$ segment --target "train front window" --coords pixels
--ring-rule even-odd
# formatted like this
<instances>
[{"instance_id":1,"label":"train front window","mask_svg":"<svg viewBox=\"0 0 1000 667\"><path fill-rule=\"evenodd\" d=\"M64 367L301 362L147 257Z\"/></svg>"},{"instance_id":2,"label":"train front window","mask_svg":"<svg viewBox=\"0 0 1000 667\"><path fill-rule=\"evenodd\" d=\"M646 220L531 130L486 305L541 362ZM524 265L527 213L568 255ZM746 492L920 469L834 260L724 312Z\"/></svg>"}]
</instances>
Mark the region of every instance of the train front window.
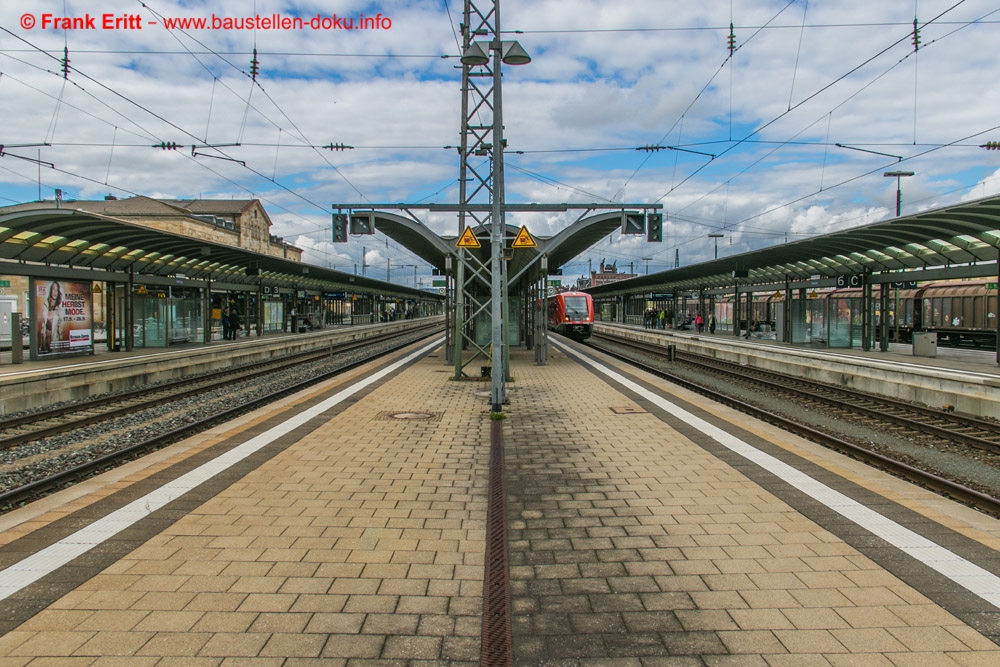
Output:
<instances>
[{"instance_id":1,"label":"train front window","mask_svg":"<svg viewBox=\"0 0 1000 667\"><path fill-rule=\"evenodd\" d=\"M565 316L567 320L575 320L588 319L589 315L586 297L564 297L565 309Z\"/></svg>"}]
</instances>

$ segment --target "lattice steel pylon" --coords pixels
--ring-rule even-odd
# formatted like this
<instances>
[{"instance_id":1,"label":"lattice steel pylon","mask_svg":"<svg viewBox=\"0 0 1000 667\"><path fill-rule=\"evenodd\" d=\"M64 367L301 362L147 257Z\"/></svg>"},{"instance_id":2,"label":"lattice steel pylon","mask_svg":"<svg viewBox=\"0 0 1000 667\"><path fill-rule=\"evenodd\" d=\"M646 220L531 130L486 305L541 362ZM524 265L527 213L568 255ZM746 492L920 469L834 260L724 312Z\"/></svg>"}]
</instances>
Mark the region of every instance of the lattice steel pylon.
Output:
<instances>
[{"instance_id":1,"label":"lattice steel pylon","mask_svg":"<svg viewBox=\"0 0 1000 667\"><path fill-rule=\"evenodd\" d=\"M485 64L470 64L464 57L462 68L462 120L460 152L459 206L488 202L493 205L489 211L459 210L458 233L460 238L468 226L474 231L489 230L491 234L491 254L495 257L488 266L460 247L455 268L454 331L452 338L455 380L461 379L464 366L481 355L490 357L492 391L491 402L496 412L506 400L505 386L507 372L503 348L506 343L497 331L501 327L506 288L502 262L495 259L503 243L504 228L503 211L503 141L500 102L500 67L499 0L465 0L462 27L462 55L480 47ZM476 316L490 308L493 332L489 351L470 336ZM482 291L473 289L478 281L489 288L489 300L475 296ZM462 350L467 343L478 351L471 359L463 360ZM489 49L481 49L484 42L489 44Z\"/></svg>"}]
</instances>

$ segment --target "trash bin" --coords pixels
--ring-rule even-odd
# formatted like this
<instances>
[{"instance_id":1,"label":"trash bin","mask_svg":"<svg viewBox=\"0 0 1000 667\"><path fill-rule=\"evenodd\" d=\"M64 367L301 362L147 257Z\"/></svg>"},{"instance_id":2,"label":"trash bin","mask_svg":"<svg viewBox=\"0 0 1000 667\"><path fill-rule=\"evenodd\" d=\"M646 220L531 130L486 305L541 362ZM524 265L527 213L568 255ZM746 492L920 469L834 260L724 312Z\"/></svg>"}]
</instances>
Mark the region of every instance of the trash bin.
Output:
<instances>
[{"instance_id":1,"label":"trash bin","mask_svg":"<svg viewBox=\"0 0 1000 667\"><path fill-rule=\"evenodd\" d=\"M936 332L914 332L913 337L913 356L932 357L937 357L937 336Z\"/></svg>"}]
</instances>

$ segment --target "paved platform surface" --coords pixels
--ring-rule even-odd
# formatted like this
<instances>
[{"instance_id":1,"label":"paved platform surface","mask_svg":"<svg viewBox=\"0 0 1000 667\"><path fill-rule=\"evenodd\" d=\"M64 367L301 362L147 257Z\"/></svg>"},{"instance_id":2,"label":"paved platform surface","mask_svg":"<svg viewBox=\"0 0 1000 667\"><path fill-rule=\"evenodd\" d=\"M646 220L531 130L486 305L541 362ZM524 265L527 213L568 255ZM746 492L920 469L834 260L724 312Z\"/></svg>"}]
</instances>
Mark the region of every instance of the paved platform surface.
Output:
<instances>
[{"instance_id":1,"label":"paved platform surface","mask_svg":"<svg viewBox=\"0 0 1000 667\"><path fill-rule=\"evenodd\" d=\"M240 475L226 481L169 525L133 538L137 546L54 599L0 638L0 666L333 666L473 665L479 662L489 429L488 385L478 381L454 382L440 350L337 409L324 413ZM1000 647L979 631L792 506L742 467L704 445L684 424L672 423L553 349L547 367L534 366L530 352L514 351L505 433L515 665L725 666L898 665L1000 665ZM303 408L316 398L293 398L161 453L147 466L138 464L74 491L0 519L0 544L8 549L42 534L57 521L73 521L115 493L267 428L283 407ZM734 419L746 432L803 456L811 465L905 505L927 522L936 522L991 551L1000 549L998 523L664 384L663 388L716 420ZM328 394L351 377L324 385Z\"/></svg>"},{"instance_id":2,"label":"paved platform surface","mask_svg":"<svg viewBox=\"0 0 1000 667\"><path fill-rule=\"evenodd\" d=\"M702 446L680 424L673 428L596 377L581 378L557 352L547 367L518 368L516 426L506 444L507 460L516 664L773 665L1000 665L998 646ZM874 490L923 509L927 515L977 535L993 549L1000 545L996 524L737 413L654 379L666 391L771 441L782 443ZM942 501L955 516L939 514Z\"/></svg>"},{"instance_id":3,"label":"paved platform surface","mask_svg":"<svg viewBox=\"0 0 1000 667\"><path fill-rule=\"evenodd\" d=\"M876 341L871 350L865 351L859 346L849 349L818 346L792 345L777 341L773 338L734 336L732 332L699 333L690 329L676 330L647 329L641 326L616 323L601 323L636 330L640 329L653 333L664 333L684 337L696 336L703 339L762 346L768 348L777 348L804 351L855 358L859 360L884 361L901 364L922 366L944 370L968 371L1000 376L1000 365L996 351L967 346L955 347L944 344L936 347L936 357L914 356L912 343L890 343L886 352L881 351Z\"/></svg>"}]
</instances>

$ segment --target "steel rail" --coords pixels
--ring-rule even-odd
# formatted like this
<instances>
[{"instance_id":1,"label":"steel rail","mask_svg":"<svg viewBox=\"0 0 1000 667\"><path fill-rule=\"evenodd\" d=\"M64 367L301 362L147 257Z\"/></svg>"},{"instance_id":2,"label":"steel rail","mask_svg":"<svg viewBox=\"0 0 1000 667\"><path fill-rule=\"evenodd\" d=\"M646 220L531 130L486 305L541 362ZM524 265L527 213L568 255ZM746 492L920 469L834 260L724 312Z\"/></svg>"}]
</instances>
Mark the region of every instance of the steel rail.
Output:
<instances>
[{"instance_id":1,"label":"steel rail","mask_svg":"<svg viewBox=\"0 0 1000 667\"><path fill-rule=\"evenodd\" d=\"M889 397L877 395L757 368L686 352L677 352L675 358L688 364L744 378L752 375L755 382L763 387L831 405L843 410L862 413L872 418L890 422L917 431L1000 455L1000 424L970 416L915 404ZM663 354L663 347L602 334L602 338L659 355ZM936 424L923 421L917 417L935 420L942 423ZM980 434L964 432L958 429L976 429ZM896 410L905 414L894 414L887 409Z\"/></svg>"},{"instance_id":2,"label":"steel rail","mask_svg":"<svg viewBox=\"0 0 1000 667\"><path fill-rule=\"evenodd\" d=\"M669 372L635 360L621 353L591 344L594 349L687 389L774 425L782 429L869 464L891 474L903 478L992 515L1000 515L1000 499L980 492L963 485L839 438L693 382ZM633 341L620 341L631 346Z\"/></svg>"},{"instance_id":3,"label":"steel rail","mask_svg":"<svg viewBox=\"0 0 1000 667\"><path fill-rule=\"evenodd\" d=\"M181 378L158 385L137 387L125 393L99 397L28 414L0 422L0 430L28 426L64 416L95 410L99 412L0 438L0 450L9 449L16 446L105 421L127 414L158 406L164 403L208 392L234 383L253 379L275 372L325 358L337 353L347 352L384 340L390 340L399 334L383 334L371 338L346 342L321 351L314 350L266 360L238 369L220 369L195 378ZM428 326L407 330L407 332L420 332ZM142 397L150 397L143 400L132 402Z\"/></svg>"},{"instance_id":4,"label":"steel rail","mask_svg":"<svg viewBox=\"0 0 1000 667\"><path fill-rule=\"evenodd\" d=\"M193 435L219 424L266 405L369 362L373 359L393 352L437 333L442 327L435 327L434 331L427 332L417 340L411 338L388 350L343 365L288 387L250 400L240 405L107 454L96 459L7 491L0 494L0 512L5 512L49 493L69 486L94 475Z\"/></svg>"}]
</instances>

